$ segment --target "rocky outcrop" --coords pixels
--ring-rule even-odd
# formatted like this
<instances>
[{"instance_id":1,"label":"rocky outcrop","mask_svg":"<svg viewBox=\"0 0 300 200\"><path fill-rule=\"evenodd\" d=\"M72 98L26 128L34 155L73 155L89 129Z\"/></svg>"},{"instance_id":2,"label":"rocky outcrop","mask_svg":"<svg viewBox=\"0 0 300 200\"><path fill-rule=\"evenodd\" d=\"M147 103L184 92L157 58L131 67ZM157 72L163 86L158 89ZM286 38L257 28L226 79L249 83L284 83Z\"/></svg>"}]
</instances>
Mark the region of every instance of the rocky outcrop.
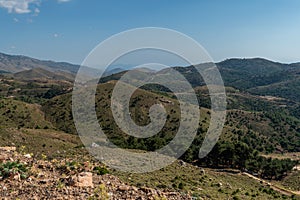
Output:
<instances>
[{"instance_id":1,"label":"rocky outcrop","mask_svg":"<svg viewBox=\"0 0 300 200\"><path fill-rule=\"evenodd\" d=\"M12 172L11 177L0 177L0 199L74 199L109 199L113 200L130 199L149 200L164 199L178 200L191 199L187 194L183 194L167 189L161 190L145 187L137 187L124 183L116 176L108 174L102 175L98 175L90 169L93 169L92 163L89 163L89 167L66 172L65 161L59 161L55 160L51 161L45 160L35 160L31 157L17 153L12 149L6 149L0 148L0 163L13 162L18 161L26 165L28 169L26 173L27 176L22 176L21 172Z\"/></svg>"}]
</instances>

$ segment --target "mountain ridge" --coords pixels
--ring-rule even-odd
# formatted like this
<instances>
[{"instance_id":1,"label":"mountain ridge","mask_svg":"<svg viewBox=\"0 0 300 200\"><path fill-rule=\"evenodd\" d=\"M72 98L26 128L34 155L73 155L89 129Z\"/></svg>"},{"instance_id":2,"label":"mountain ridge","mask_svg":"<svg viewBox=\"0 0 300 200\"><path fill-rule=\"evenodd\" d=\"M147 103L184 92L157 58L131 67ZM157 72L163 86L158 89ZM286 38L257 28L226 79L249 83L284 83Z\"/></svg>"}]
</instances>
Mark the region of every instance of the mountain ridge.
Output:
<instances>
[{"instance_id":1,"label":"mountain ridge","mask_svg":"<svg viewBox=\"0 0 300 200\"><path fill-rule=\"evenodd\" d=\"M56 61L50 60L44 60L22 55L12 55L0 52L0 70L1 70L13 73L30 69L38 67L50 70L50 71L57 70L65 70L76 74L80 66L80 64L74 64L67 62ZM251 61L268 63L274 65L278 65L290 67L292 66L295 67L300 67L300 62L296 62L288 64L288 63L279 62L270 60L265 58L258 57L248 58L238 58L232 57L219 62L214 62L214 64L219 65L222 67L226 66L229 63L232 67L232 63L235 62L245 61L249 62ZM8 69L8 67L13 67L9 65L5 67L5 64L10 64L6 61L13 61L11 60L16 60L18 61L23 60L25 65L25 67L20 67L21 63L9 63L11 64L15 64L18 66L14 66L15 69ZM123 67L119 67L116 71L120 72L120 70L127 70L129 69ZM198 65L207 64L205 63L199 63ZM180 67L189 67L187 66L177 66ZM240 64L239 67L241 67ZM27 62L32 62L30 63Z\"/></svg>"},{"instance_id":2,"label":"mountain ridge","mask_svg":"<svg viewBox=\"0 0 300 200\"><path fill-rule=\"evenodd\" d=\"M34 58L26 56L20 55L13 55L5 54L0 52L0 70L1 70L13 73L31 69L34 68L41 68L46 69L50 71L54 71L58 70L67 71L71 72L76 73L80 66L81 65L72 64L65 62L57 62L49 60L41 60Z\"/></svg>"}]
</instances>

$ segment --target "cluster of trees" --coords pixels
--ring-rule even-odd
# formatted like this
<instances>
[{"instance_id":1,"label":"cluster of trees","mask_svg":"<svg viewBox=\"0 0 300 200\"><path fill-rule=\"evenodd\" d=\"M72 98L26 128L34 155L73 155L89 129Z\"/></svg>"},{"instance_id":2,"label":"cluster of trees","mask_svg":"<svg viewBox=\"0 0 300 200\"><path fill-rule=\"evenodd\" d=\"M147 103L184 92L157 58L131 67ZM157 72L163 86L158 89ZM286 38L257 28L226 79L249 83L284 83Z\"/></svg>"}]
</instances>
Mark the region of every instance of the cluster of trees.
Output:
<instances>
[{"instance_id":1,"label":"cluster of trees","mask_svg":"<svg viewBox=\"0 0 300 200\"><path fill-rule=\"evenodd\" d=\"M183 159L189 162L196 161L197 164L201 166L217 168L233 168L242 170L263 178L268 179L274 179L278 180L282 178L287 175L298 162L290 159L277 159L267 158L259 155L259 152L251 148L246 144L242 142L228 142L222 141L217 143L211 152L205 158L201 159L197 159L199 148L191 147L182 158Z\"/></svg>"},{"instance_id":2,"label":"cluster of trees","mask_svg":"<svg viewBox=\"0 0 300 200\"><path fill-rule=\"evenodd\" d=\"M253 159L249 160L247 164L247 169L251 172L253 172L258 175L262 178L267 179L274 179L279 180L286 176L288 172L290 172L297 163L297 161L293 161L290 159L279 159L275 158L275 159L263 157L261 156L257 156L257 160Z\"/></svg>"}]
</instances>

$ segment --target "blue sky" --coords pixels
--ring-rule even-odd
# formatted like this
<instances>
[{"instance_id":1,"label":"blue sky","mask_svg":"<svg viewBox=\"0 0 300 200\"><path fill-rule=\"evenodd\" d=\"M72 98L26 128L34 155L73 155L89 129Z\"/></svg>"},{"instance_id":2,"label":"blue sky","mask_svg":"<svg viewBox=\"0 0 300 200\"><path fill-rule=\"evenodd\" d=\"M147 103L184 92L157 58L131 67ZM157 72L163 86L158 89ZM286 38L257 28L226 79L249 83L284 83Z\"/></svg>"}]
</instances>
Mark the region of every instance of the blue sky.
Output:
<instances>
[{"instance_id":1,"label":"blue sky","mask_svg":"<svg viewBox=\"0 0 300 200\"><path fill-rule=\"evenodd\" d=\"M71 62L80 64L89 52L100 42L112 35L125 30L140 27L161 27L173 29L186 34L194 39L204 46L214 60L218 61L234 57L262 57L281 62L300 62L300 0L253 0L249 1L233 0L224 1L210 0L203 1L197 0L186 1L148 0L108 0L104 1L96 0L0 0L0 52L11 54L21 54L42 59Z\"/></svg>"}]
</instances>

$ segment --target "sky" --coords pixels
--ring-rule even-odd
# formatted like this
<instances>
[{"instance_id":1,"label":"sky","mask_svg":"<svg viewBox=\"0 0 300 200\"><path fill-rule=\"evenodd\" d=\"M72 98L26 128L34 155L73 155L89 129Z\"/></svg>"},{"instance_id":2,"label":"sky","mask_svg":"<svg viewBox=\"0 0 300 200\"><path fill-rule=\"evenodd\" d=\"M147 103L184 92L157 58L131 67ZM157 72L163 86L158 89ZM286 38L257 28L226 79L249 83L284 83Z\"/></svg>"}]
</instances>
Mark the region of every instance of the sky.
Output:
<instances>
[{"instance_id":1,"label":"sky","mask_svg":"<svg viewBox=\"0 0 300 200\"><path fill-rule=\"evenodd\" d=\"M216 62L229 58L237 58L260 57L287 63L300 62L300 0L253 0L249 1L233 0L200 0L180 1L174 0L170 1L164 0L90 0L0 0L0 53L24 55L40 59L59 61L63 61L80 64L92 49L105 39L115 34L129 29L143 27L162 27L176 30L190 36L202 45Z\"/></svg>"}]
</instances>

